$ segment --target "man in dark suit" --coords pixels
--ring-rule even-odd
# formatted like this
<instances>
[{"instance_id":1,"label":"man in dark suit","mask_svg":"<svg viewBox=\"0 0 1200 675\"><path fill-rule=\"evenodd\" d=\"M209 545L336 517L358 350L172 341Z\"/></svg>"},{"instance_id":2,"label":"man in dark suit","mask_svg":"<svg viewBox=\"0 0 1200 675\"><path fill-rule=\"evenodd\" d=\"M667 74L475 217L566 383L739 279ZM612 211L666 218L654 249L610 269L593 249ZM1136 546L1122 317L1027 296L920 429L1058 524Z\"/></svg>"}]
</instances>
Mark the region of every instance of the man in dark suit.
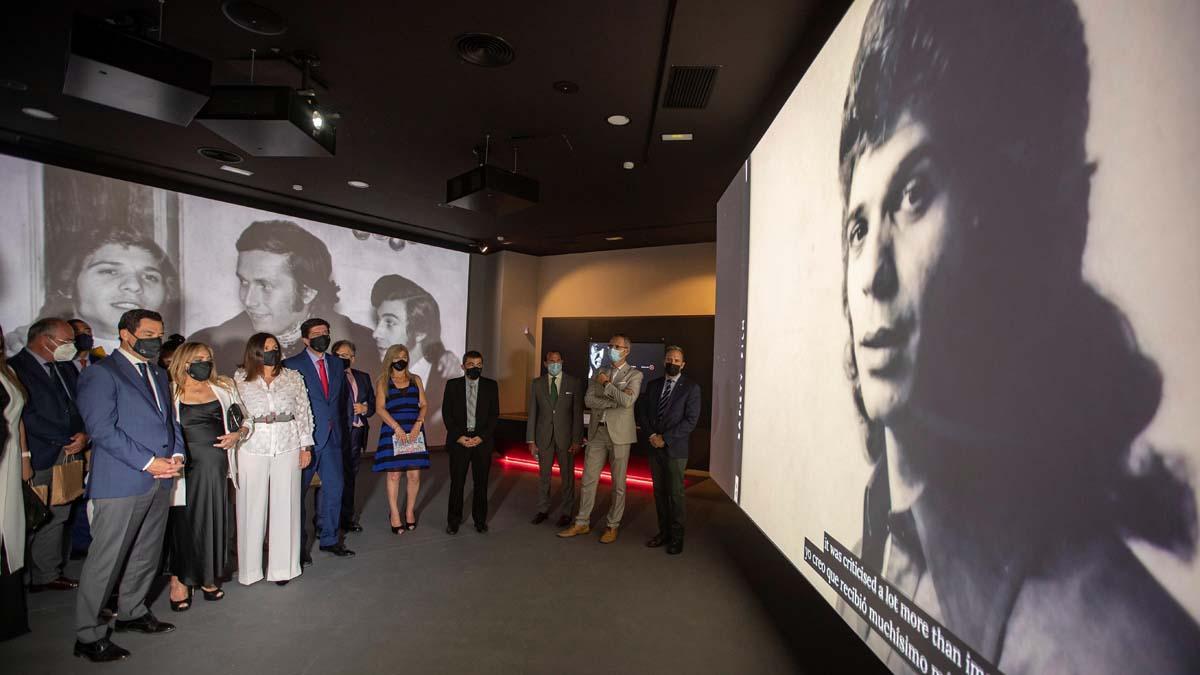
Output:
<instances>
[{"instance_id":1,"label":"man in dark suit","mask_svg":"<svg viewBox=\"0 0 1200 675\"><path fill-rule=\"evenodd\" d=\"M331 344L329 323L319 317L303 321L300 330L305 350L283 361L285 366L301 373L307 388L314 424L313 437L314 441L313 460L302 472L301 523L301 564L306 566L312 563L307 544L307 509L305 497L314 475L320 476L321 489L315 505L319 549L339 557L350 557L356 554L340 542L338 534L344 481L343 470L344 445L349 439L349 386L346 377L347 364L340 359L326 354Z\"/></svg>"},{"instance_id":2,"label":"man in dark suit","mask_svg":"<svg viewBox=\"0 0 1200 675\"><path fill-rule=\"evenodd\" d=\"M563 373L563 360L559 351L546 352L544 364L547 375L535 379L531 382L527 411L527 444L532 455L539 463L539 487L538 510L532 522L538 525L548 519L553 463L557 456L562 484L562 514L556 524L560 529L571 523L574 505L574 459L581 446L584 432L583 421L583 391L579 378Z\"/></svg>"},{"instance_id":3,"label":"man in dark suit","mask_svg":"<svg viewBox=\"0 0 1200 675\"><path fill-rule=\"evenodd\" d=\"M29 395L22 414L34 473L33 485L45 486L50 495L53 466L59 462L80 461L89 440L75 400L77 396L77 372L70 362L76 354L73 331L65 320L58 318L42 318L28 328L26 347L8 361ZM70 517L72 504L52 505L53 520L30 536L30 592L49 590L71 590L78 587L78 582L62 575L67 559L67 541L64 525Z\"/></svg>"},{"instance_id":4,"label":"man in dark suit","mask_svg":"<svg viewBox=\"0 0 1200 675\"><path fill-rule=\"evenodd\" d=\"M442 408L447 434L447 447L449 452L451 479L446 533L456 534L463 519L463 499L467 470L471 469L473 476L473 493L472 516L476 530L481 533L487 532L487 501L488 479L494 442L494 434L499 414L498 385L495 380L482 377L483 357L477 350L464 353L463 366L466 376L447 381Z\"/></svg>"},{"instance_id":5,"label":"man in dark suit","mask_svg":"<svg viewBox=\"0 0 1200 675\"><path fill-rule=\"evenodd\" d=\"M653 549L667 544L667 554L676 555L682 553L686 510L684 496L684 475L688 459L688 440L700 417L701 397L699 384L681 373L685 365L683 349L677 346L668 346L665 353L664 376L650 382L645 393L639 400L636 407L638 425L642 431L649 434L651 468L659 532L645 544Z\"/></svg>"},{"instance_id":6,"label":"man in dark suit","mask_svg":"<svg viewBox=\"0 0 1200 675\"><path fill-rule=\"evenodd\" d=\"M317 316L330 325L332 334L365 346L373 341L371 330L334 311L339 299L340 288L334 279L332 255L322 240L295 222L284 220L253 221L242 233L236 243L240 312L222 324L198 331L190 339L211 345L218 372L231 372L241 361L247 338L254 333L265 332L276 336L285 355L303 347L299 327L306 320ZM378 356L364 352L359 362L367 372L374 372L378 366Z\"/></svg>"},{"instance_id":7,"label":"man in dark suit","mask_svg":"<svg viewBox=\"0 0 1200 675\"><path fill-rule=\"evenodd\" d=\"M76 372L80 373L95 362L104 357L104 348L94 344L92 327L85 321L78 318L67 320L73 331L76 355L71 362ZM68 523L72 551L71 559L79 559L85 556L91 541L90 528L86 513L86 500L81 499L73 503Z\"/></svg>"},{"instance_id":8,"label":"man in dark suit","mask_svg":"<svg viewBox=\"0 0 1200 675\"><path fill-rule=\"evenodd\" d=\"M368 373L355 369L357 346L349 340L339 340L332 348L333 353L350 365L347 369L347 382L350 388L347 398L351 406L349 436L343 463L343 494L340 515L340 528L346 532L363 532L355 511L355 488L360 459L365 449L370 428L368 420L375 412L376 403L375 388Z\"/></svg>"},{"instance_id":9,"label":"man in dark suit","mask_svg":"<svg viewBox=\"0 0 1200 675\"><path fill-rule=\"evenodd\" d=\"M160 561L173 481L182 468L186 452L180 427L175 423L167 374L156 365L164 328L161 316L155 311L136 309L125 312L119 322L120 347L115 353L85 369L79 380L77 404L94 449L87 490L93 541L82 571L76 605L77 638L73 652L94 661L111 661L126 658L130 653L108 640L108 626L98 617L114 586L119 586L117 632L132 631L154 634L172 631L175 626L157 620L146 604L146 597Z\"/></svg>"}]
</instances>

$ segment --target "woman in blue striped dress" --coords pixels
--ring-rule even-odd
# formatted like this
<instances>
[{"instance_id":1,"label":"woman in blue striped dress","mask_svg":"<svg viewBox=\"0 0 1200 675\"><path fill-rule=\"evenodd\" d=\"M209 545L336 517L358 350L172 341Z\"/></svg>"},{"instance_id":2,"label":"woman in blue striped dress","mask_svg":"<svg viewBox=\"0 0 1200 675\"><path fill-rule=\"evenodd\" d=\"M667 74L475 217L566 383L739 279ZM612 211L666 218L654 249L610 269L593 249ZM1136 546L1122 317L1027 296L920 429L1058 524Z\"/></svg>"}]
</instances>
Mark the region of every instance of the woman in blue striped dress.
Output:
<instances>
[{"instance_id":1,"label":"woman in blue striped dress","mask_svg":"<svg viewBox=\"0 0 1200 675\"><path fill-rule=\"evenodd\" d=\"M387 492L389 507L389 523L394 534L417 528L417 520L414 510L420 483L420 470L430 468L430 459L428 451L406 453L398 453L395 441L412 442L423 438L422 428L427 407L423 385L419 377L408 371L409 352L405 345L392 345L386 350L383 360L385 367L376 382L376 411L383 423L374 460L373 472L387 472ZM405 518L401 517L398 502L401 473L407 475L406 505Z\"/></svg>"}]
</instances>

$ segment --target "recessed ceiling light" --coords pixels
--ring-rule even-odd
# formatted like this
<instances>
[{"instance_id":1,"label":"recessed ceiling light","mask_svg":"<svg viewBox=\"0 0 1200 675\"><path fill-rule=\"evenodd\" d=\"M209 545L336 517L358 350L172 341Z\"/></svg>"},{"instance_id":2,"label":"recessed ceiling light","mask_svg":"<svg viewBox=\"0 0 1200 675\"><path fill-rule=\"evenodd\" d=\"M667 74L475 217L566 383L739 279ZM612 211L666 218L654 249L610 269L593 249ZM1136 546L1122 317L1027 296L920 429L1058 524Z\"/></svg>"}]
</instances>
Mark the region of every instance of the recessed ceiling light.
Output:
<instances>
[{"instance_id":1,"label":"recessed ceiling light","mask_svg":"<svg viewBox=\"0 0 1200 675\"><path fill-rule=\"evenodd\" d=\"M304 187L300 184L294 184L291 186L294 191L303 191Z\"/></svg>"},{"instance_id":2,"label":"recessed ceiling light","mask_svg":"<svg viewBox=\"0 0 1200 675\"><path fill-rule=\"evenodd\" d=\"M607 121L610 125L617 126L624 126L629 124L631 120L627 115L615 114L608 117Z\"/></svg>"},{"instance_id":3,"label":"recessed ceiling light","mask_svg":"<svg viewBox=\"0 0 1200 675\"><path fill-rule=\"evenodd\" d=\"M619 236L613 236L605 237L606 242L607 241L620 241L624 239L624 238L625 237L617 235Z\"/></svg>"},{"instance_id":4,"label":"recessed ceiling light","mask_svg":"<svg viewBox=\"0 0 1200 675\"><path fill-rule=\"evenodd\" d=\"M221 170L240 175L245 176L252 176L254 172L240 168L227 165L222 165L220 168Z\"/></svg>"},{"instance_id":5,"label":"recessed ceiling light","mask_svg":"<svg viewBox=\"0 0 1200 675\"><path fill-rule=\"evenodd\" d=\"M565 94L574 94L579 92L579 86L577 83L570 81L563 80L561 81L557 81L552 84L553 88L560 93Z\"/></svg>"},{"instance_id":6,"label":"recessed ceiling light","mask_svg":"<svg viewBox=\"0 0 1200 675\"><path fill-rule=\"evenodd\" d=\"M26 115L37 119L53 121L59 119L56 115L48 111L31 107L23 107L22 112Z\"/></svg>"},{"instance_id":7,"label":"recessed ceiling light","mask_svg":"<svg viewBox=\"0 0 1200 675\"><path fill-rule=\"evenodd\" d=\"M498 235L497 237L497 241L501 242L505 241L505 237L502 235Z\"/></svg>"},{"instance_id":8,"label":"recessed ceiling light","mask_svg":"<svg viewBox=\"0 0 1200 675\"><path fill-rule=\"evenodd\" d=\"M623 162L622 167L627 170L631 170L635 167L635 163L631 161L627 161Z\"/></svg>"},{"instance_id":9,"label":"recessed ceiling light","mask_svg":"<svg viewBox=\"0 0 1200 675\"><path fill-rule=\"evenodd\" d=\"M351 180L347 182L349 186L360 189L364 189L369 187L369 184L367 182L359 180Z\"/></svg>"},{"instance_id":10,"label":"recessed ceiling light","mask_svg":"<svg viewBox=\"0 0 1200 675\"><path fill-rule=\"evenodd\" d=\"M693 133L665 133L661 135L661 140L666 142L677 141L693 141Z\"/></svg>"}]
</instances>

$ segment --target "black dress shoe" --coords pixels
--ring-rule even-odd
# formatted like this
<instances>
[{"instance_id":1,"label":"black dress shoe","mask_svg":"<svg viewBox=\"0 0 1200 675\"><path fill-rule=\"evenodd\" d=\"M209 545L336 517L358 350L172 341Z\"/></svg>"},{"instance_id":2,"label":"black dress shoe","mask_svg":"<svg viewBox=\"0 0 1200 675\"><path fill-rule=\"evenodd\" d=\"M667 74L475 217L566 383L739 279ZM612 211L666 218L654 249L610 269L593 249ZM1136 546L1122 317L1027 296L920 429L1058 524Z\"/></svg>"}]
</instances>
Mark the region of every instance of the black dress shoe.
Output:
<instances>
[{"instance_id":1,"label":"black dress shoe","mask_svg":"<svg viewBox=\"0 0 1200 675\"><path fill-rule=\"evenodd\" d=\"M667 555L680 555L683 551L683 541L676 541L668 544L667 549Z\"/></svg>"},{"instance_id":2,"label":"black dress shoe","mask_svg":"<svg viewBox=\"0 0 1200 675\"><path fill-rule=\"evenodd\" d=\"M486 523L476 523L475 526L476 531L480 533L484 533L488 532L488 527Z\"/></svg>"},{"instance_id":3,"label":"black dress shoe","mask_svg":"<svg viewBox=\"0 0 1200 675\"><path fill-rule=\"evenodd\" d=\"M545 512L538 512L531 521L531 523L536 525L545 522L548 518L548 514Z\"/></svg>"},{"instance_id":4,"label":"black dress shoe","mask_svg":"<svg viewBox=\"0 0 1200 675\"><path fill-rule=\"evenodd\" d=\"M47 590L60 591L73 590L78 588L79 584L77 580L71 579L64 576L61 576L45 584L31 584L28 588L28 592L32 594L42 592Z\"/></svg>"},{"instance_id":5,"label":"black dress shoe","mask_svg":"<svg viewBox=\"0 0 1200 675\"><path fill-rule=\"evenodd\" d=\"M282 586L286 586L289 582L291 580L281 580L277 581L274 581L275 585L282 587Z\"/></svg>"},{"instance_id":6,"label":"black dress shoe","mask_svg":"<svg viewBox=\"0 0 1200 675\"><path fill-rule=\"evenodd\" d=\"M93 662L108 662L122 660L130 656L130 652L113 643L106 637L91 643L84 643L77 640L74 646L74 655L78 657L85 657Z\"/></svg>"},{"instance_id":7,"label":"black dress shoe","mask_svg":"<svg viewBox=\"0 0 1200 675\"><path fill-rule=\"evenodd\" d=\"M148 612L144 615L136 619L124 621L118 619L115 623L115 630L118 632L125 632L130 631L148 634L159 634L171 632L175 629L174 625L170 623L159 621L152 613Z\"/></svg>"},{"instance_id":8,"label":"black dress shoe","mask_svg":"<svg viewBox=\"0 0 1200 675\"><path fill-rule=\"evenodd\" d=\"M561 529L567 527L572 524L573 518L566 514L562 514L559 518L556 523L556 527Z\"/></svg>"},{"instance_id":9,"label":"black dress shoe","mask_svg":"<svg viewBox=\"0 0 1200 675\"><path fill-rule=\"evenodd\" d=\"M351 557L355 556L355 552L345 547L344 544L339 543L331 546L321 546L320 550L324 552L330 553L338 557Z\"/></svg>"},{"instance_id":10,"label":"black dress shoe","mask_svg":"<svg viewBox=\"0 0 1200 675\"><path fill-rule=\"evenodd\" d=\"M446 533L450 535L456 535L459 529L459 524L448 524L446 528Z\"/></svg>"},{"instance_id":11,"label":"black dress shoe","mask_svg":"<svg viewBox=\"0 0 1200 675\"><path fill-rule=\"evenodd\" d=\"M656 548L661 547L667 543L667 539L660 534L657 534L645 543L646 547L652 548Z\"/></svg>"},{"instance_id":12,"label":"black dress shoe","mask_svg":"<svg viewBox=\"0 0 1200 675\"><path fill-rule=\"evenodd\" d=\"M301 553L300 563L302 568L312 566L313 562L311 555L307 553Z\"/></svg>"},{"instance_id":13,"label":"black dress shoe","mask_svg":"<svg viewBox=\"0 0 1200 675\"><path fill-rule=\"evenodd\" d=\"M353 523L342 526L341 528L344 532L351 533L359 533L363 532L363 528L357 523Z\"/></svg>"}]
</instances>

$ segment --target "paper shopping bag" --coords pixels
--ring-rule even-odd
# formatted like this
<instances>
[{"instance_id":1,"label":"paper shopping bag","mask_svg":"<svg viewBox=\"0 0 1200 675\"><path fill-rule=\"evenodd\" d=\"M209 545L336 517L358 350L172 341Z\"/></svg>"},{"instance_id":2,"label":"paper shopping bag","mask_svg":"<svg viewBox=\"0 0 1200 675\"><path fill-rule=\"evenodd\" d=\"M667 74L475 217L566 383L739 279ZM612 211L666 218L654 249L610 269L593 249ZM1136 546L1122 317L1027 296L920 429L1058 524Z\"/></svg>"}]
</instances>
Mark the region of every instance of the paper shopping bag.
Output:
<instances>
[{"instance_id":1,"label":"paper shopping bag","mask_svg":"<svg viewBox=\"0 0 1200 675\"><path fill-rule=\"evenodd\" d=\"M55 506L69 504L84 494L84 462L78 459L69 458L64 461L53 466L52 471L50 497L50 504Z\"/></svg>"}]
</instances>

